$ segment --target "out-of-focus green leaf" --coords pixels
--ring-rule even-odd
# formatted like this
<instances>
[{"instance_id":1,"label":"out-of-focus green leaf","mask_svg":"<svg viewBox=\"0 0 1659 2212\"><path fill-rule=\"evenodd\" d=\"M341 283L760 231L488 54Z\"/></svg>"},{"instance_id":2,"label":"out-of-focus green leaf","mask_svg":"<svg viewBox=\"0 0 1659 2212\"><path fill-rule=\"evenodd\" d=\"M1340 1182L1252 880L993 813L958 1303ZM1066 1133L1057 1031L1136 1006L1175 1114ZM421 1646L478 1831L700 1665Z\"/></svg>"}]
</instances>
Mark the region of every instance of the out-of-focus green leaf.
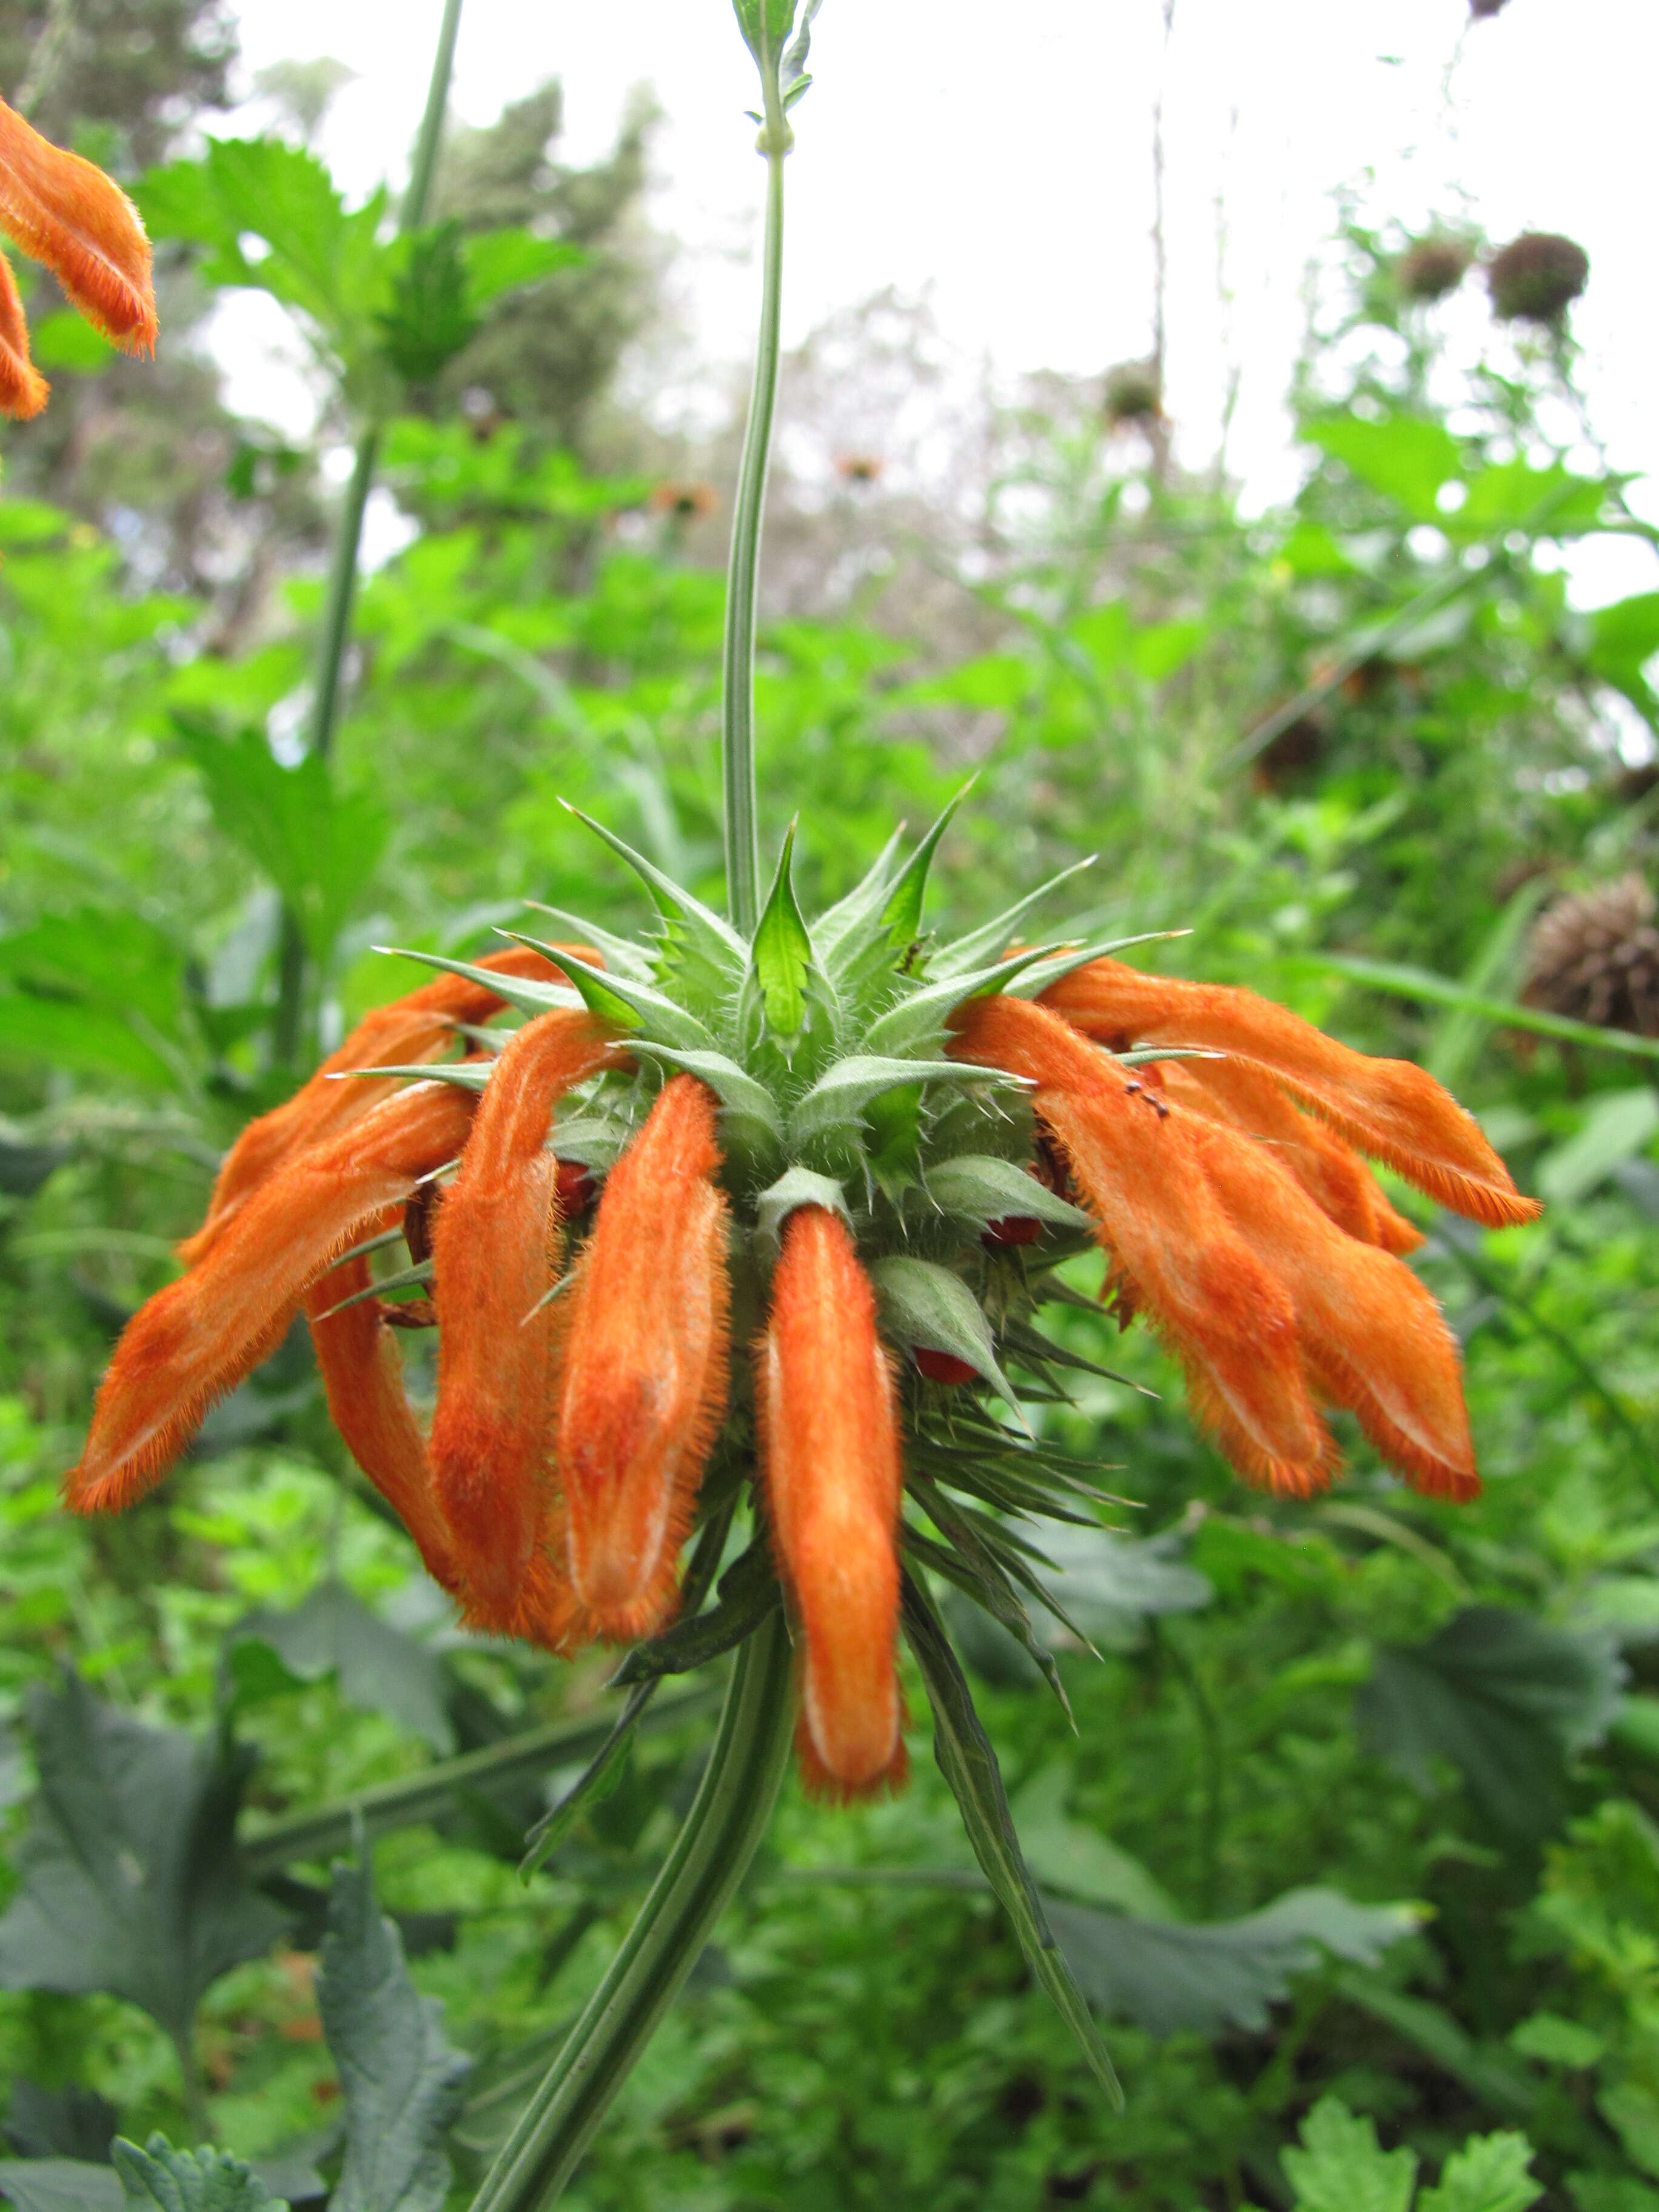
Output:
<instances>
[{"instance_id":1,"label":"out-of-focus green leaf","mask_svg":"<svg viewBox=\"0 0 1659 2212\"><path fill-rule=\"evenodd\" d=\"M1300 2148L1286 2149L1282 2157L1285 2172L1296 2193L1296 2212L1409 2212L1418 2166L1417 2154L1404 2146L1386 2154L1380 2148L1372 2119L1356 2116L1334 2097L1322 2098L1302 2124Z\"/></svg>"},{"instance_id":2,"label":"out-of-focus green leaf","mask_svg":"<svg viewBox=\"0 0 1659 2212\"><path fill-rule=\"evenodd\" d=\"M118 2137L112 2148L114 2168L124 2191L126 2212L287 2212L246 2164L228 2153L205 2146L193 2153L176 2151L160 2133L151 2135L143 2148Z\"/></svg>"},{"instance_id":3,"label":"out-of-focus green leaf","mask_svg":"<svg viewBox=\"0 0 1659 2212\"><path fill-rule=\"evenodd\" d=\"M1544 2193L1543 2185L1528 2173L1534 2151L1524 2135L1504 2131L1472 2139L1446 2160L1439 2184L1421 2192L1416 2212L1526 2212Z\"/></svg>"},{"instance_id":4,"label":"out-of-focus green leaf","mask_svg":"<svg viewBox=\"0 0 1659 2212\"><path fill-rule=\"evenodd\" d=\"M471 2062L447 2042L440 2003L416 1992L409 1978L398 1931L375 1907L368 1851L361 1848L358 1865L337 1863L332 1869L327 1929L320 1956L317 1996L331 2054L339 2072L346 2113L346 2156L331 2202L332 2212L438 2212L448 2189L451 2166L441 2147L441 2134L460 2109L461 2084Z\"/></svg>"},{"instance_id":5,"label":"out-of-focus green leaf","mask_svg":"<svg viewBox=\"0 0 1659 2212\"><path fill-rule=\"evenodd\" d=\"M1415 521L1440 524L1444 519L1437 497L1443 485L1460 477L1461 455L1458 443L1443 424L1427 417L1398 412L1374 422L1350 414L1323 416L1304 424L1303 434L1345 466L1358 481L1395 501Z\"/></svg>"},{"instance_id":6,"label":"out-of-focus green leaf","mask_svg":"<svg viewBox=\"0 0 1659 2212\"><path fill-rule=\"evenodd\" d=\"M265 1645L277 1654L289 1674L302 1682L336 1674L341 1697L353 1706L381 1712L396 1724L425 1739L441 1754L454 1749L453 1730L447 1709L448 1685L443 1663L424 1646L380 1620L343 1583L330 1577L319 1584L297 1607L285 1613L262 1609L244 1616L227 1634L227 1653L245 1642Z\"/></svg>"},{"instance_id":7,"label":"out-of-focus green leaf","mask_svg":"<svg viewBox=\"0 0 1659 2212\"><path fill-rule=\"evenodd\" d=\"M1597 1095L1591 1103L1582 1124L1572 1137L1545 1156L1535 1170L1538 1191L1548 1205L1565 1206L1577 1203L1601 1186L1620 1165L1644 1150L1659 1131L1659 1093L1648 1085Z\"/></svg>"},{"instance_id":8,"label":"out-of-focus green leaf","mask_svg":"<svg viewBox=\"0 0 1659 2212\"><path fill-rule=\"evenodd\" d=\"M62 2156L0 2160L0 2193L21 2212L120 2212L127 2201L120 2177L112 2166Z\"/></svg>"},{"instance_id":9,"label":"out-of-focus green leaf","mask_svg":"<svg viewBox=\"0 0 1659 2212\"><path fill-rule=\"evenodd\" d=\"M799 1036L806 1017L808 978L812 957L812 945L793 890L792 866L796 824L792 823L785 836L775 878L755 933L751 956L753 977L762 994L769 1028L786 1048Z\"/></svg>"},{"instance_id":10,"label":"out-of-focus green leaf","mask_svg":"<svg viewBox=\"0 0 1659 2212\"><path fill-rule=\"evenodd\" d=\"M198 1740L178 1730L154 1729L96 1699L73 1673L55 1691L38 1685L27 1704L41 1787L18 1859L19 1887L0 1924L0 1986L78 1993L105 1991L140 2005L180 2044L186 2040L199 1996L222 1972L265 1950L285 1925L283 1916L251 1887L234 1837L236 1815L253 1754L212 1733Z\"/></svg>"}]
</instances>

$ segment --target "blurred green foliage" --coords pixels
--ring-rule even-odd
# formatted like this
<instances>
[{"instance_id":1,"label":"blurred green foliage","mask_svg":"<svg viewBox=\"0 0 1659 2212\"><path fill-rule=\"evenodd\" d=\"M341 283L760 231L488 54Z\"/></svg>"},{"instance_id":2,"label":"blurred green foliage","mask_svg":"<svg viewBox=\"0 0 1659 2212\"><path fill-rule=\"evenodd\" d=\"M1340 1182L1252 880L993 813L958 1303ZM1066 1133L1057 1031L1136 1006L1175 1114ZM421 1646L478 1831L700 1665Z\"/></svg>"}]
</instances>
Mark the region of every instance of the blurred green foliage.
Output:
<instances>
[{"instance_id":1,"label":"blurred green foliage","mask_svg":"<svg viewBox=\"0 0 1659 2212\"><path fill-rule=\"evenodd\" d=\"M880 591L767 627L757 689L763 816L799 840L805 903L845 890L907 815L926 819L977 768L939 857L953 921L984 919L1047 872L1097 854L1088 916L1102 928L1190 932L1170 964L1253 985L1457 1083L1528 1187L1552 1201L1536 1227L1485 1236L1438 1222L1419 1262L1463 1340L1486 1496L1462 1511L1407 1495L1361 1446L1328 1499L1288 1504L1244 1492L1197 1437L1176 1379L1139 1334L1118 1341L1082 1274L1071 1403L1042 1410L1131 1502L1115 1531L1051 1547L1060 1602L1045 1626L1075 1721L1006 1631L941 1590L1057 1938L1093 2004L1127 2096L1109 2110L975 1869L920 1731L908 1794L856 1815L787 1797L720 1939L629 2085L570 2201L621 2211L1087 2204L1136 2212L1653 2212L1659 2206L1659 1126L1652 1059L1528 1033L1516 999L1528 927L1556 888L1651 864L1659 592L1583 617L1570 605L1560 549L1647 533L1558 422L1559 345L1454 380L1386 240L1351 227L1356 275L1315 328L1295 393L1304 488L1285 509L1246 518L1228 486L1142 465L1090 409L1055 404L1010 429L978 516L991 557L949 578L977 641L966 653L908 628ZM76 2160L54 2201L464 2203L642 1895L695 1784L708 1704L664 1696L627 1756L526 1886L523 1836L602 1741L605 1661L556 1665L459 1632L331 1437L297 1337L210 1417L196 1449L125 1519L65 1519L56 1502L112 1336L198 1218L219 1149L292 1080L278 1063L284 906L308 956L313 1049L418 977L375 943L457 951L527 900L635 919L629 882L564 811L568 799L718 898L720 587L648 492L574 456L635 308L596 248L637 186L638 130L588 185L540 161L556 99L461 142L442 183L442 223L389 245L309 152L247 140L153 171L142 196L163 248L297 309L346 410L385 419L384 477L408 534L364 581L346 714L331 759L296 759L319 590L272 514L258 595L156 588L161 573L82 518L87 501L0 500L0 2121L21 2160ZM223 2160L185 2176L115 2133L212 2129ZM364 2087L387 2051L418 2057L400 2136ZM231 495L283 457L256 425L226 464ZM367 1820L375 1888L330 1861ZM52 2177L0 2164L26 2207ZM349 1974L382 1989L381 2013L349 2000Z\"/></svg>"}]
</instances>

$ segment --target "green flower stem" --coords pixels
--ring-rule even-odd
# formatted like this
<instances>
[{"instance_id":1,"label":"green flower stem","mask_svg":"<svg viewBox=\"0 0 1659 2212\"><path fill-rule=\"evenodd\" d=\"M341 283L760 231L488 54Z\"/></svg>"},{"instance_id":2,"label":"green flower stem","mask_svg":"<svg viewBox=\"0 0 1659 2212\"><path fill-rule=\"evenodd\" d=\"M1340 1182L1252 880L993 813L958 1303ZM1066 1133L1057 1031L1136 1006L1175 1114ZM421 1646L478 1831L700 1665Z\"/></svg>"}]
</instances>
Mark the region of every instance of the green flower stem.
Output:
<instances>
[{"instance_id":1,"label":"green flower stem","mask_svg":"<svg viewBox=\"0 0 1659 2212\"><path fill-rule=\"evenodd\" d=\"M758 145L769 163L762 307L753 384L733 516L724 635L722 700L722 760L728 912L734 925L744 937L751 936L758 919L760 881L753 735L755 628L762 526L778 380L783 242L783 164L793 137L782 109L776 60L762 65L765 118Z\"/></svg>"},{"instance_id":2,"label":"green flower stem","mask_svg":"<svg viewBox=\"0 0 1659 2212\"><path fill-rule=\"evenodd\" d=\"M313 678L313 694L307 730L307 749L326 760L331 750L337 720L341 677L353 611L364 517L378 457L380 427L373 422L360 433L334 541ZM399 212L398 230L404 234L422 223L430 194L447 108L463 0L446 0L429 81L427 101L413 150L410 181ZM306 969L304 942L295 915L284 910L280 959L279 994L274 1045L276 1058L291 1066L298 1055L304 1017Z\"/></svg>"},{"instance_id":3,"label":"green flower stem","mask_svg":"<svg viewBox=\"0 0 1659 2212\"><path fill-rule=\"evenodd\" d=\"M556 2202L610 2106L699 1955L765 1832L786 1765L793 1717L789 1637L781 1612L760 1626L738 1654L710 1756L694 1806L634 1925L550 2070L483 2181L471 2212L535 2212Z\"/></svg>"}]
</instances>

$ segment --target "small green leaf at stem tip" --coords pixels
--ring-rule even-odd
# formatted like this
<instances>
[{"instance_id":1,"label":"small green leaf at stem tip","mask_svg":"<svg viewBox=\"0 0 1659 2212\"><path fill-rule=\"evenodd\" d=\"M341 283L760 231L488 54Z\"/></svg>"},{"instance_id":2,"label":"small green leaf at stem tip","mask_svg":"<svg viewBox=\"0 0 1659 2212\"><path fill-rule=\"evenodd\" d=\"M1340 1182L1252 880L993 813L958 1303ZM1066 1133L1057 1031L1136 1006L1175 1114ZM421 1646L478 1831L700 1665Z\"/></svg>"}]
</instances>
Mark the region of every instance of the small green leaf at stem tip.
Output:
<instances>
[{"instance_id":1,"label":"small green leaf at stem tip","mask_svg":"<svg viewBox=\"0 0 1659 2212\"><path fill-rule=\"evenodd\" d=\"M804 1206L817 1206L837 1213L850 1224L851 1217L842 1185L837 1181L796 1164L761 1194L757 1202L757 1236L775 1252L780 1243L784 1225L789 1215Z\"/></svg>"},{"instance_id":2,"label":"small green leaf at stem tip","mask_svg":"<svg viewBox=\"0 0 1659 2212\"><path fill-rule=\"evenodd\" d=\"M761 991L768 1026L787 1052L805 1024L807 1004L806 984L812 956L811 940L793 886L793 853L799 820L797 816L786 833L774 880L755 933L750 956L750 972Z\"/></svg>"}]
</instances>

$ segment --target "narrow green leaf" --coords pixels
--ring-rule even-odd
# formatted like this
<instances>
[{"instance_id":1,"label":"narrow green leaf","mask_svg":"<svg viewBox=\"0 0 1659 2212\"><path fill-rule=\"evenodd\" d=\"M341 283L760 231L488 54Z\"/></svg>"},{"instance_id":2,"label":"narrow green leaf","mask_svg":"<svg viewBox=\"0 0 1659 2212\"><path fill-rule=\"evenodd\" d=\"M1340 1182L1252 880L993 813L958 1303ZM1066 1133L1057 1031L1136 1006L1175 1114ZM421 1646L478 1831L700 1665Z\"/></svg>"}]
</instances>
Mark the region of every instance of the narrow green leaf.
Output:
<instances>
[{"instance_id":1,"label":"narrow green leaf","mask_svg":"<svg viewBox=\"0 0 1659 2212\"><path fill-rule=\"evenodd\" d=\"M1023 969L1006 988L1006 995L1024 999L1033 998L1068 975L1097 959L1114 956L1136 945L1178 938L1190 933L1184 930L1149 932L1129 937L1096 940L1052 955Z\"/></svg>"},{"instance_id":2,"label":"narrow green leaf","mask_svg":"<svg viewBox=\"0 0 1659 2212\"><path fill-rule=\"evenodd\" d=\"M891 881L905 827L901 822L861 880L842 900L818 916L811 927L814 943L821 960L827 960L836 951L847 933L878 914Z\"/></svg>"},{"instance_id":3,"label":"narrow green leaf","mask_svg":"<svg viewBox=\"0 0 1659 2212\"><path fill-rule=\"evenodd\" d=\"M623 860L641 879L672 936L682 938L686 950L696 953L733 989L739 983L748 967L749 949L731 925L604 825L565 801L568 810Z\"/></svg>"},{"instance_id":4,"label":"narrow green leaf","mask_svg":"<svg viewBox=\"0 0 1659 2212\"><path fill-rule=\"evenodd\" d=\"M404 959L445 972L457 975L480 984L516 1010L532 1016L556 1008L569 1009L580 1001L569 988L511 975L434 953L377 945L370 949L388 957ZM527 938L518 940L544 950Z\"/></svg>"},{"instance_id":5,"label":"narrow green leaf","mask_svg":"<svg viewBox=\"0 0 1659 2212\"><path fill-rule=\"evenodd\" d=\"M902 1614L907 1638L920 1668L934 1718L934 1757L960 1808L966 1832L981 1869L1010 1917L1029 1965L1074 2033L1096 2079L1115 2106L1121 2108L1122 2096L1109 2055L1063 1954L1059 1950L1016 1835L995 1754L973 1705L971 1694L937 1616L913 1576L903 1575Z\"/></svg>"},{"instance_id":6,"label":"narrow green leaf","mask_svg":"<svg viewBox=\"0 0 1659 2212\"><path fill-rule=\"evenodd\" d=\"M720 1578L718 1603L709 1611L683 1620L649 1643L635 1647L615 1674L609 1687L630 1687L658 1676L692 1672L743 1642L777 1606L781 1597L766 1534L758 1532L750 1546Z\"/></svg>"},{"instance_id":7,"label":"narrow green leaf","mask_svg":"<svg viewBox=\"0 0 1659 2212\"><path fill-rule=\"evenodd\" d=\"M480 1094L489 1086L491 1071L489 1066L457 1062L379 1066L347 1071L327 1079L331 1081L352 1082L378 1078L397 1078L441 1083Z\"/></svg>"},{"instance_id":8,"label":"narrow green leaf","mask_svg":"<svg viewBox=\"0 0 1659 2212\"><path fill-rule=\"evenodd\" d=\"M775 878L754 936L750 971L760 991L769 1028L787 1053L804 1025L807 1009L806 987L812 956L811 941L793 890L792 867L797 821L792 821L784 839Z\"/></svg>"},{"instance_id":9,"label":"narrow green leaf","mask_svg":"<svg viewBox=\"0 0 1659 2212\"><path fill-rule=\"evenodd\" d=\"M864 1050L878 1054L912 1052L936 1043L945 1035L948 1015L973 995L1008 989L1024 971L1056 957L1059 948L1046 945L969 973L931 980L909 992L871 1024L861 1041Z\"/></svg>"},{"instance_id":10,"label":"narrow green leaf","mask_svg":"<svg viewBox=\"0 0 1659 2212\"><path fill-rule=\"evenodd\" d=\"M789 1144L797 1150L830 1136L857 1133L864 1110L872 1100L899 1086L932 1082L968 1083L978 1079L1018 1087L1018 1079L964 1063L949 1060L893 1059L860 1054L836 1062L797 1103L789 1118Z\"/></svg>"},{"instance_id":11,"label":"narrow green leaf","mask_svg":"<svg viewBox=\"0 0 1659 2212\"><path fill-rule=\"evenodd\" d=\"M1330 971L1389 994L1457 1008L1496 1024L1539 1034L1589 1048L1659 1060L1659 1039L1586 1024L1486 995L1463 984L1413 966L1334 954L1286 955L1285 965Z\"/></svg>"},{"instance_id":12,"label":"narrow green leaf","mask_svg":"<svg viewBox=\"0 0 1659 2212\"><path fill-rule=\"evenodd\" d=\"M1039 1669L1074 1729L1075 1719L1054 1656L1036 1634L1029 1613L1005 1565L981 1540L969 1514L954 1508L934 1483L927 1482L917 1489L917 1498L944 1538L959 1571L951 1579L1020 1643Z\"/></svg>"},{"instance_id":13,"label":"narrow green leaf","mask_svg":"<svg viewBox=\"0 0 1659 2212\"><path fill-rule=\"evenodd\" d=\"M1025 915L1066 883L1094 866L1097 856L1092 854L1049 878L987 924L933 952L929 963L929 975L940 978L966 973L997 957L1006 948Z\"/></svg>"},{"instance_id":14,"label":"narrow green leaf","mask_svg":"<svg viewBox=\"0 0 1659 2212\"><path fill-rule=\"evenodd\" d=\"M869 1271L889 1331L907 1348L921 1346L946 1353L966 1363L993 1386L1023 1423L1018 1397L999 1364L990 1326L969 1286L948 1268L929 1261L896 1255L875 1261Z\"/></svg>"},{"instance_id":15,"label":"narrow green leaf","mask_svg":"<svg viewBox=\"0 0 1659 2212\"><path fill-rule=\"evenodd\" d=\"M901 945L915 939L920 932L927 880L939 845L954 817L971 793L978 779L975 773L949 801L905 863L882 910L882 921L893 944Z\"/></svg>"},{"instance_id":16,"label":"narrow green leaf","mask_svg":"<svg viewBox=\"0 0 1659 2212\"><path fill-rule=\"evenodd\" d=\"M573 933L577 941L590 945L604 956L606 966L638 977L641 981L652 981L654 962L649 950L568 911L532 900L524 902L531 911L544 914Z\"/></svg>"},{"instance_id":17,"label":"narrow green leaf","mask_svg":"<svg viewBox=\"0 0 1659 2212\"><path fill-rule=\"evenodd\" d=\"M653 985L629 976L595 969L571 954L514 933L505 933L543 952L569 978L577 993L597 1015L632 1030L647 1027L659 1042L683 1049L714 1052L715 1041L700 1021Z\"/></svg>"}]
</instances>

